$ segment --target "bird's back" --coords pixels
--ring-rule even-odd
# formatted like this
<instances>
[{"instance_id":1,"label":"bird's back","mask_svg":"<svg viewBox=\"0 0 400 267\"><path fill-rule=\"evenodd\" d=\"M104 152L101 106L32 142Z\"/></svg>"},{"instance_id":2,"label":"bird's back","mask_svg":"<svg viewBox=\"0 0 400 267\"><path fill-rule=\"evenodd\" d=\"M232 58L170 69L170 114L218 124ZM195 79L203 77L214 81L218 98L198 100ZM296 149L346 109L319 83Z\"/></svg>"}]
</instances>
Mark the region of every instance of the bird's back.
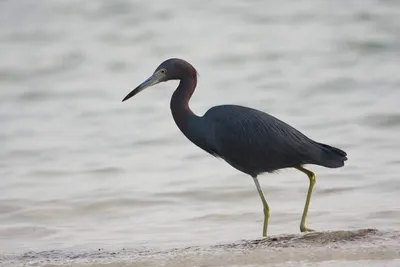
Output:
<instances>
[{"instance_id":1,"label":"bird's back","mask_svg":"<svg viewBox=\"0 0 400 267\"><path fill-rule=\"evenodd\" d=\"M263 172L270 172L279 169L299 166L305 164L315 164L333 168L339 167L343 166L346 159L346 153L339 149L313 141L297 130L284 122L266 113L251 108L235 105L224 105L211 108L203 117L212 126L213 142L218 155L234 167L253 176Z\"/></svg>"}]
</instances>

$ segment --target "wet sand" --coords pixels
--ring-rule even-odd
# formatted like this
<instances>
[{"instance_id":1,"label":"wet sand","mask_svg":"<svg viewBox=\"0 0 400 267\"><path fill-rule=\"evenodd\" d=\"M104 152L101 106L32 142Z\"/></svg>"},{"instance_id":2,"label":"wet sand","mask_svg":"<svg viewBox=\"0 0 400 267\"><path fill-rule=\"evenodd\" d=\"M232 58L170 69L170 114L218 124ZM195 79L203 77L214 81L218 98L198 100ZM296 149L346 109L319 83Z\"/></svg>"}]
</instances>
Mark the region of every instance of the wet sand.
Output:
<instances>
[{"instance_id":1,"label":"wet sand","mask_svg":"<svg viewBox=\"0 0 400 267\"><path fill-rule=\"evenodd\" d=\"M1 266L79 266L83 267L90 266L106 266L110 267L129 266L250 266L400 266L400 231L381 231L374 229L361 229L352 231L336 231L283 235L254 240L244 240L229 244L220 244L207 247L195 246L168 250L136 249L125 248L118 251L108 251L101 248L90 251L55 251L31 252L20 255L2 257Z\"/></svg>"}]
</instances>

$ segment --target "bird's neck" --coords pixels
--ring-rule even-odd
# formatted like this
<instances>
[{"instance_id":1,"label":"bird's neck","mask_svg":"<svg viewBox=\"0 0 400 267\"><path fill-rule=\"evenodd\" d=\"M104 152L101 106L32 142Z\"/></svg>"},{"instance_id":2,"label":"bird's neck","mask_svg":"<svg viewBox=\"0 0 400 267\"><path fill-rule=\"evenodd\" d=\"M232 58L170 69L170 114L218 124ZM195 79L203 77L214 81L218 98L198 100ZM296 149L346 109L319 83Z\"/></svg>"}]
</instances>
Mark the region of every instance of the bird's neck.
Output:
<instances>
[{"instance_id":1,"label":"bird's neck","mask_svg":"<svg viewBox=\"0 0 400 267\"><path fill-rule=\"evenodd\" d=\"M191 97L194 92L196 85L196 77L181 80L178 87L175 91L171 99L170 105L173 117L176 124L183 134L191 141L196 145L209 153L214 154L215 150L213 144L208 140L209 126L204 119L204 117L200 117L193 113L189 106L189 101Z\"/></svg>"},{"instance_id":2,"label":"bird's neck","mask_svg":"<svg viewBox=\"0 0 400 267\"><path fill-rule=\"evenodd\" d=\"M173 117L175 122L180 129L184 134L188 131L190 120L198 118L192 111L189 106L189 101L195 89L197 83L196 79L186 78L182 78L180 82L171 99L170 106Z\"/></svg>"}]
</instances>

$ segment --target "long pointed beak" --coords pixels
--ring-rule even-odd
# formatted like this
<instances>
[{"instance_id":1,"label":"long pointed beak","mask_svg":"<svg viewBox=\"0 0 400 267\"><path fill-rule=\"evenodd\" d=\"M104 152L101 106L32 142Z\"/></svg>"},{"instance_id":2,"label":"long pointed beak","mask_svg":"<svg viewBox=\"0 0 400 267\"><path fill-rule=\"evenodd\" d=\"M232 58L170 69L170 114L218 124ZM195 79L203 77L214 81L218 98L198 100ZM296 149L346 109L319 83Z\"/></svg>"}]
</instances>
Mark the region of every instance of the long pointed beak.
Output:
<instances>
[{"instance_id":1,"label":"long pointed beak","mask_svg":"<svg viewBox=\"0 0 400 267\"><path fill-rule=\"evenodd\" d=\"M123 102L134 96L145 89L161 82L162 81L160 75L157 75L157 73L154 73L154 74L137 87L128 94L122 101Z\"/></svg>"}]
</instances>

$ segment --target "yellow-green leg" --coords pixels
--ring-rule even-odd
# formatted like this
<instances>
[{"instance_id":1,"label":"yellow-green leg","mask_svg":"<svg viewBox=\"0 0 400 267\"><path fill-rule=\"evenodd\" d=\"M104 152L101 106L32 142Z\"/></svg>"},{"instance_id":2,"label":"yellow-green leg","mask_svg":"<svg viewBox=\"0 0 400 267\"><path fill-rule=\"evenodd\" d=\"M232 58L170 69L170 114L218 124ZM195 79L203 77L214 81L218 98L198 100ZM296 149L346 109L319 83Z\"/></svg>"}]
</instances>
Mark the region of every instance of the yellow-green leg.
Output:
<instances>
[{"instance_id":1,"label":"yellow-green leg","mask_svg":"<svg viewBox=\"0 0 400 267\"><path fill-rule=\"evenodd\" d=\"M311 171L302 167L296 167L296 169L306 174L309 178L310 184L309 182L309 187L308 191L305 205L301 221L300 228L301 232L313 232L314 230L307 227L306 225L306 221L308 213L309 206L311 199L312 194L314 186L316 182L316 178L314 173Z\"/></svg>"},{"instance_id":2,"label":"yellow-green leg","mask_svg":"<svg viewBox=\"0 0 400 267\"><path fill-rule=\"evenodd\" d=\"M263 205L264 217L263 233L263 237L266 237L267 235L267 231L270 215L270 210L268 205L265 199L263 192L261 188L258 180L256 176L254 176L253 179L255 183L256 187L261 199Z\"/></svg>"}]
</instances>

